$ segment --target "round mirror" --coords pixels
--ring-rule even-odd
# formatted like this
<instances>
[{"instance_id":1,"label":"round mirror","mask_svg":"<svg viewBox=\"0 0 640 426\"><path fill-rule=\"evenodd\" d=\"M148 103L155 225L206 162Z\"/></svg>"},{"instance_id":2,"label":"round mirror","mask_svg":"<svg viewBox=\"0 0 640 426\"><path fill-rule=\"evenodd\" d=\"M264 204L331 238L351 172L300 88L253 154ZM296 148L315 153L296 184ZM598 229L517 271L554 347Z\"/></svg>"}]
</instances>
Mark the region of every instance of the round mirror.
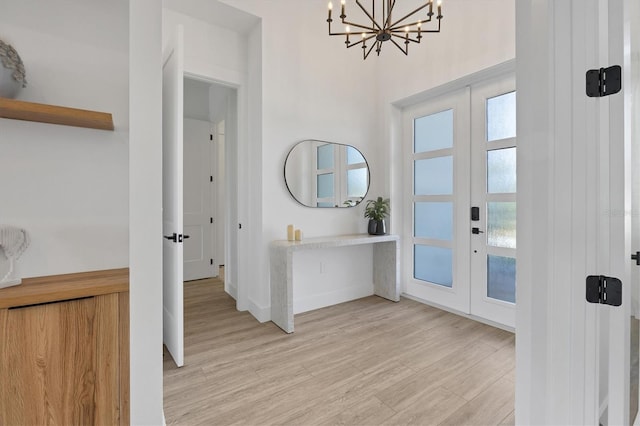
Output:
<instances>
[{"instance_id":1,"label":"round mirror","mask_svg":"<svg viewBox=\"0 0 640 426\"><path fill-rule=\"evenodd\" d=\"M284 174L287 187L294 199L304 206L325 208L344 207L353 207L360 203L365 197L369 187L369 170L366 160L360 151L352 146L316 140L305 140L295 145L290 151L285 162Z\"/></svg>"}]
</instances>

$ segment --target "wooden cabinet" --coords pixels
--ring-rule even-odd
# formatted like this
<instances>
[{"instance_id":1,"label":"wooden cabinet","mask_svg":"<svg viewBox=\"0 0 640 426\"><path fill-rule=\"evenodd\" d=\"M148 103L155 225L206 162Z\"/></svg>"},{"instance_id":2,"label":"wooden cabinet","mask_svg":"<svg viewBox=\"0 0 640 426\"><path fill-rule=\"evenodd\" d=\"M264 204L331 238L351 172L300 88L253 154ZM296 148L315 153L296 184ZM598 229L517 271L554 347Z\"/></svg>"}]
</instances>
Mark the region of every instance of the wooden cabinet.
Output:
<instances>
[{"instance_id":1,"label":"wooden cabinet","mask_svg":"<svg viewBox=\"0 0 640 426\"><path fill-rule=\"evenodd\" d=\"M24 280L22 285L0 290L0 425L110 425L129 424L129 346L128 269L121 269L29 279Z\"/></svg>"}]
</instances>

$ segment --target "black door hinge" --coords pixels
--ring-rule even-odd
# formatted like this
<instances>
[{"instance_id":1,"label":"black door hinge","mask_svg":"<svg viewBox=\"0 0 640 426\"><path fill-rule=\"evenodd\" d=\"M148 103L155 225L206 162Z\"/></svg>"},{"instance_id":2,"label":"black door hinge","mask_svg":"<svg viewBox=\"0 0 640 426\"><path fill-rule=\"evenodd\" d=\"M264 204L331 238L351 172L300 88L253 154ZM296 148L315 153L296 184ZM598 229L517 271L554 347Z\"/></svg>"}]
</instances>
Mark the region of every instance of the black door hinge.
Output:
<instances>
[{"instance_id":1,"label":"black door hinge","mask_svg":"<svg viewBox=\"0 0 640 426\"><path fill-rule=\"evenodd\" d=\"M620 65L615 65L610 67L591 70L586 71L586 94L590 97L601 97L611 95L617 93L621 90L621 86L622 82L621 78L622 74Z\"/></svg>"},{"instance_id":2,"label":"black door hinge","mask_svg":"<svg viewBox=\"0 0 640 426\"><path fill-rule=\"evenodd\" d=\"M213 265L213 259L210 259L210 265Z\"/></svg>"},{"instance_id":3,"label":"black door hinge","mask_svg":"<svg viewBox=\"0 0 640 426\"><path fill-rule=\"evenodd\" d=\"M210 182L213 182L213 176L210 176Z\"/></svg>"},{"instance_id":4,"label":"black door hinge","mask_svg":"<svg viewBox=\"0 0 640 426\"><path fill-rule=\"evenodd\" d=\"M635 260L635 264L638 265L640 265L640 252L635 252L635 253L631 255L631 260Z\"/></svg>"},{"instance_id":5,"label":"black door hinge","mask_svg":"<svg viewBox=\"0 0 640 426\"><path fill-rule=\"evenodd\" d=\"M600 276L588 276L586 279L586 300L590 303L594 303L605 304L613 306L620 306L622 303L622 282L616 278L599 275Z\"/></svg>"},{"instance_id":6,"label":"black door hinge","mask_svg":"<svg viewBox=\"0 0 640 426\"><path fill-rule=\"evenodd\" d=\"M210 141L213 141L213 136L214 135L210 134Z\"/></svg>"},{"instance_id":7,"label":"black door hinge","mask_svg":"<svg viewBox=\"0 0 640 426\"><path fill-rule=\"evenodd\" d=\"M210 223L213 224L213 219L212 216L210 219Z\"/></svg>"}]
</instances>

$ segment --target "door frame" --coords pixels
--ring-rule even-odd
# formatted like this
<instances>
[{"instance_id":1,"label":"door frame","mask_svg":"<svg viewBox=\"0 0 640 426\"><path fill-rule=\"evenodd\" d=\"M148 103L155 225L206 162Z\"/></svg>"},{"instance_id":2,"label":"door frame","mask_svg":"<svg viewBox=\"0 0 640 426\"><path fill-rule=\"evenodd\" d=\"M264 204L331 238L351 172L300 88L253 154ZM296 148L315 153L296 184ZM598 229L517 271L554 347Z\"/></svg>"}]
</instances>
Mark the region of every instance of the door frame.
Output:
<instances>
[{"instance_id":1,"label":"door frame","mask_svg":"<svg viewBox=\"0 0 640 426\"><path fill-rule=\"evenodd\" d=\"M406 237L402 247L401 275L403 279L403 296L413 299L432 306L464 316L483 323L510 331L515 330L511 327L468 313L470 300L468 288L469 274L464 277L467 296L464 302L455 307L448 306L429 300L427 295L408 294L408 282L413 278L412 264L413 266L412 242L413 215L408 198L412 189L407 189L407 183L412 181L412 168L403 167L399 170L393 172L392 180L404 183L399 194L403 194L400 202L391 206L396 214L391 218L393 229L400 229ZM404 166L410 153L408 151L405 117L406 111L427 102L433 101L453 93L487 82L513 78L516 71L516 61L513 59L487 68L452 81L399 101L395 102L391 105L393 118L396 128L393 137L402 148L402 154L399 160ZM458 213L461 217L455 219L469 227L469 231L455 237L465 241L465 260L469 265L470 251L470 226L469 215L470 199L465 199L462 207ZM445 288L441 292L451 291ZM467 188L471 182L466 182Z\"/></svg>"},{"instance_id":2,"label":"door frame","mask_svg":"<svg viewBox=\"0 0 640 426\"><path fill-rule=\"evenodd\" d=\"M246 241L242 240L246 233L241 233L235 224L240 223L241 198L233 198L246 183L241 181L243 175L239 173L241 158L241 142L239 136L239 129L242 118L242 103L240 95L243 85L236 81L228 81L185 71L184 78L227 87L232 90L231 98L225 121L225 142L229 139L234 140L233 144L225 143L225 180L224 203L226 207L225 216L225 247L224 258L225 272L224 279L226 292L235 298L237 310L241 310L247 303L247 291L244 278L241 253L240 248L247 245ZM219 260L220 255L216 254Z\"/></svg>"},{"instance_id":3,"label":"door frame","mask_svg":"<svg viewBox=\"0 0 640 426\"><path fill-rule=\"evenodd\" d=\"M609 131L598 124L601 116L611 118L607 100L597 100L585 97L585 70L611 65L615 58L606 54L607 43L600 40L598 33L604 25L622 32L621 15L616 12L609 16L610 22L598 22L598 16L605 16L609 4L621 14L624 0L569 0L560 2L552 0L523 0L516 3L516 43L518 95L517 101L518 151L518 272L518 293L516 355L516 424L598 424L602 411L607 410L610 424L628 424L628 395L624 398L624 389L609 385L609 395L600 395L600 386L615 374L623 382L625 365L609 371L601 371L611 360L602 358L615 353L604 345L619 340L618 333L624 334L624 326L611 334L630 306L624 300L622 309L587 304L585 300L585 280L587 275L611 275L627 281L628 253L621 253L620 230L624 230L625 212L624 168L615 159L619 141L609 146ZM616 349L628 347L628 338ZM619 37L619 48L624 37Z\"/></svg>"}]
</instances>

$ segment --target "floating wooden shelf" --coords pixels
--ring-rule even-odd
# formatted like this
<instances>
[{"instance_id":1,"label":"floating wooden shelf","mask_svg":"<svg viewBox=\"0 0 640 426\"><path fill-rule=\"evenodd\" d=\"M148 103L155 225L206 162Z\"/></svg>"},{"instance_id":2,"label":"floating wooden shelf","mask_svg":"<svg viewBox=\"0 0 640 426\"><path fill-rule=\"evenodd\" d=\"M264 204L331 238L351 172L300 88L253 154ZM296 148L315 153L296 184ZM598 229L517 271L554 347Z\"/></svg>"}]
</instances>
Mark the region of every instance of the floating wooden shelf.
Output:
<instances>
[{"instance_id":1,"label":"floating wooden shelf","mask_svg":"<svg viewBox=\"0 0 640 426\"><path fill-rule=\"evenodd\" d=\"M114 130L112 115L108 113L85 110L51 105L28 102L5 98L0 97L0 117L14 119L63 125L106 130Z\"/></svg>"}]
</instances>

